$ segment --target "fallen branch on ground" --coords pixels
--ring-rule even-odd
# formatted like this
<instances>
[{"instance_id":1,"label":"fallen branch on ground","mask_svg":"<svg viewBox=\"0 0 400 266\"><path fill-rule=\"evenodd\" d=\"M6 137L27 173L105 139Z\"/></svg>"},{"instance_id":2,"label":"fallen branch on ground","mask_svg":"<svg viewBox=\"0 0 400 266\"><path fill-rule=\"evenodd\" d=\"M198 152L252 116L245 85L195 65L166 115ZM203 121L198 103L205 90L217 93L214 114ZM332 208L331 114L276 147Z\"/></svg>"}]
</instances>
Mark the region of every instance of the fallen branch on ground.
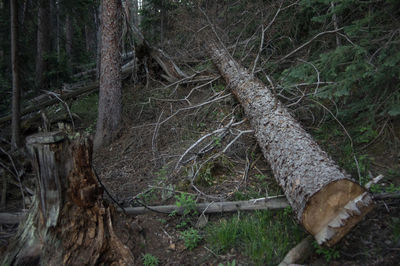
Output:
<instances>
[{"instance_id":1,"label":"fallen branch on ground","mask_svg":"<svg viewBox=\"0 0 400 266\"><path fill-rule=\"evenodd\" d=\"M0 213L0 224L15 224L20 223L23 219L25 215L25 212L17 212L13 213Z\"/></svg>"},{"instance_id":2,"label":"fallen branch on ground","mask_svg":"<svg viewBox=\"0 0 400 266\"><path fill-rule=\"evenodd\" d=\"M307 237L302 240L302 241L289 251L283 260L279 265L280 266L285 266L292 265L296 263L301 263L305 261L311 254L313 250L312 243L313 239L312 236L307 236Z\"/></svg>"},{"instance_id":3,"label":"fallen branch on ground","mask_svg":"<svg viewBox=\"0 0 400 266\"><path fill-rule=\"evenodd\" d=\"M209 203L210 202L196 204L196 208L199 213L215 213L228 212L243 211L262 210L281 209L285 208L289 206L285 197L283 196L275 196L266 198L254 199L246 201L219 202L215 202ZM153 211L155 212L168 214L174 212L178 214L182 214L184 210L183 206L182 208L175 205L166 205L162 206L149 206L139 207L125 208L126 213L129 215L135 215L144 214Z\"/></svg>"}]
</instances>

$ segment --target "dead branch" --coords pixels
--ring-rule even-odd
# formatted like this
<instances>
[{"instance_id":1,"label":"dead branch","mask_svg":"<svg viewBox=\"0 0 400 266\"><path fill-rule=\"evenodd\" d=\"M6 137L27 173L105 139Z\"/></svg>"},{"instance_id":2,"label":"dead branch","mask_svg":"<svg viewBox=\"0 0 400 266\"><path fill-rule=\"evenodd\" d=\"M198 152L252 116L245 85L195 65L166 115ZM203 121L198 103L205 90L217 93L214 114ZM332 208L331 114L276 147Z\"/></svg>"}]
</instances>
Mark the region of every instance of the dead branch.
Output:
<instances>
[{"instance_id":1,"label":"dead branch","mask_svg":"<svg viewBox=\"0 0 400 266\"><path fill-rule=\"evenodd\" d=\"M302 240L302 241L289 251L283 260L279 265L280 266L287 266L295 264L304 262L312 253L313 249L312 244L313 239L312 236L307 236L307 237Z\"/></svg>"},{"instance_id":2,"label":"dead branch","mask_svg":"<svg viewBox=\"0 0 400 266\"><path fill-rule=\"evenodd\" d=\"M220 202L214 202L200 203L196 205L196 208L199 213L218 213L227 212L244 211L263 210L280 209L285 208L289 206L285 197L283 196L274 196L276 197L263 198L244 201ZM183 214L184 208L173 205L166 205L162 206L151 206L141 207L125 208L126 213L130 215L135 215L144 214L152 211L169 214L170 213L175 212L178 214Z\"/></svg>"},{"instance_id":3,"label":"dead branch","mask_svg":"<svg viewBox=\"0 0 400 266\"><path fill-rule=\"evenodd\" d=\"M25 216L26 213L24 212L17 212L13 213L0 213L0 224L16 224L21 222Z\"/></svg>"},{"instance_id":4,"label":"dead branch","mask_svg":"<svg viewBox=\"0 0 400 266\"><path fill-rule=\"evenodd\" d=\"M298 47L291 52L280 59L279 59L277 63L282 61L286 59L296 53L303 48L308 45L313 41L319 37L324 35L327 34L335 33L343 29L344 28L340 28L338 29L337 29L329 31L321 32L312 37L311 39Z\"/></svg>"}]
</instances>

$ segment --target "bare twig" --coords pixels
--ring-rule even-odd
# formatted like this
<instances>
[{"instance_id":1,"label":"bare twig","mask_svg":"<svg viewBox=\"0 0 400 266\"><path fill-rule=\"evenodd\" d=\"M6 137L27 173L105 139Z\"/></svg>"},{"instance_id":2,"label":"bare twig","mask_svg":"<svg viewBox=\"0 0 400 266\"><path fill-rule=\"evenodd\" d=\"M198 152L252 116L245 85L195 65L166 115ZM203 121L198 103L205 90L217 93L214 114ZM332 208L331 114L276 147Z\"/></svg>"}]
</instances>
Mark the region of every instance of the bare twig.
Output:
<instances>
[{"instance_id":1,"label":"bare twig","mask_svg":"<svg viewBox=\"0 0 400 266\"><path fill-rule=\"evenodd\" d=\"M158 154L157 143L157 138L158 132L160 125L160 121L164 112L164 110L163 109L159 117L156 125L155 128L152 139L152 147L154 162L155 165L157 165Z\"/></svg>"},{"instance_id":2,"label":"bare twig","mask_svg":"<svg viewBox=\"0 0 400 266\"><path fill-rule=\"evenodd\" d=\"M10 154L6 152L3 148L0 147L0 150L6 155L7 155L12 165L15 172L15 174L14 176L16 177L19 184L19 186L22 198L22 204L24 210L25 208L25 197L23 187L21 180L21 176L23 172L18 171L15 164L13 159Z\"/></svg>"},{"instance_id":3,"label":"bare twig","mask_svg":"<svg viewBox=\"0 0 400 266\"><path fill-rule=\"evenodd\" d=\"M71 110L70 109L67 103L61 99L57 93L51 91L41 90L50 95L51 95L61 102L65 107L67 111L71 121L72 125L72 128L74 132L75 130L75 126L74 121Z\"/></svg>"},{"instance_id":4,"label":"bare twig","mask_svg":"<svg viewBox=\"0 0 400 266\"><path fill-rule=\"evenodd\" d=\"M361 184L361 174L359 166L359 163L354 150L353 140L352 139L346 128L344 126L340 121L329 109L319 102L312 99L311 100L319 105L331 115L338 123L342 128L347 136L350 142L351 147L353 155L353 158L356 164L359 181Z\"/></svg>"},{"instance_id":5,"label":"bare twig","mask_svg":"<svg viewBox=\"0 0 400 266\"><path fill-rule=\"evenodd\" d=\"M327 34L335 33L343 29L344 28L340 28L338 29L337 29L329 31L321 32L312 37L310 40L301 45L297 48L295 49L291 52L280 59L277 61L280 62L286 59L296 53L303 48L319 37L324 35Z\"/></svg>"},{"instance_id":6,"label":"bare twig","mask_svg":"<svg viewBox=\"0 0 400 266\"><path fill-rule=\"evenodd\" d=\"M261 41L260 42L259 51L253 63L253 67L251 73L252 76L254 76L254 72L256 68L260 55L263 49L264 43L265 33L272 25L276 19L281 10L281 9L283 2L284 1L282 1L277 11L272 19L268 25L264 28L264 25L262 25Z\"/></svg>"},{"instance_id":7,"label":"bare twig","mask_svg":"<svg viewBox=\"0 0 400 266\"><path fill-rule=\"evenodd\" d=\"M257 210L276 209L280 209L285 208L289 205L285 197L274 197L262 198L255 200L242 201L222 202L212 202L200 203L196 204L196 208L198 212L204 213L219 213L224 212L247 211ZM126 213L129 215L135 215L147 213L150 211L153 211L161 213L170 213L174 212L178 214L182 214L184 210L184 207L179 207L175 205L164 205L162 206L151 206L137 207L125 208Z\"/></svg>"}]
</instances>

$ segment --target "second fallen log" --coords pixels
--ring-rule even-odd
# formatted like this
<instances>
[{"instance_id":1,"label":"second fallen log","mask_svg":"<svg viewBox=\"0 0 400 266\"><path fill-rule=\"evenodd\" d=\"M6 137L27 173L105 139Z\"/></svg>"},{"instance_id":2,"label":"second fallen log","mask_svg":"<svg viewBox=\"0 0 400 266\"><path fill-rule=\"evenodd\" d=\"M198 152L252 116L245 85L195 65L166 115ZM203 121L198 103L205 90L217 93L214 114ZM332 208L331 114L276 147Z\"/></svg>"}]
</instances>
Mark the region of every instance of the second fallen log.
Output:
<instances>
[{"instance_id":1,"label":"second fallen log","mask_svg":"<svg viewBox=\"0 0 400 266\"><path fill-rule=\"evenodd\" d=\"M373 208L373 200L366 190L350 178L318 145L312 138L290 114L277 98L273 94L270 89L259 80L253 77L248 70L239 65L226 50L219 48L215 43L209 42L208 47L214 61L224 79L240 102L255 131L255 135L265 157L272 168L275 178L282 188L299 221L309 233L313 235L319 244L334 245Z\"/></svg>"}]
</instances>

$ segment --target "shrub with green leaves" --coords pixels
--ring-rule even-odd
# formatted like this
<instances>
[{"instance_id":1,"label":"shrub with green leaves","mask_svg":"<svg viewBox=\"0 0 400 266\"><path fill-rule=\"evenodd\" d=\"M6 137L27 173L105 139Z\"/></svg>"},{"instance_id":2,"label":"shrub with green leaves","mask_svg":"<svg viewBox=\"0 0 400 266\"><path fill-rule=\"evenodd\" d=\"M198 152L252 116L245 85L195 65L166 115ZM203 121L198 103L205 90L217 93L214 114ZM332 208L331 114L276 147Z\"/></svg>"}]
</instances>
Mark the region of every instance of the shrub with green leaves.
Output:
<instances>
[{"instance_id":1,"label":"shrub with green leaves","mask_svg":"<svg viewBox=\"0 0 400 266\"><path fill-rule=\"evenodd\" d=\"M147 253L143 255L142 260L144 266L155 266L159 265L159 261L158 258L151 254Z\"/></svg>"},{"instance_id":2,"label":"shrub with green leaves","mask_svg":"<svg viewBox=\"0 0 400 266\"><path fill-rule=\"evenodd\" d=\"M185 240L184 241L184 244L187 249L191 250L196 247L197 247L202 238L200 234L199 235L199 231L193 228L191 228L182 232L181 233L181 239Z\"/></svg>"}]
</instances>

